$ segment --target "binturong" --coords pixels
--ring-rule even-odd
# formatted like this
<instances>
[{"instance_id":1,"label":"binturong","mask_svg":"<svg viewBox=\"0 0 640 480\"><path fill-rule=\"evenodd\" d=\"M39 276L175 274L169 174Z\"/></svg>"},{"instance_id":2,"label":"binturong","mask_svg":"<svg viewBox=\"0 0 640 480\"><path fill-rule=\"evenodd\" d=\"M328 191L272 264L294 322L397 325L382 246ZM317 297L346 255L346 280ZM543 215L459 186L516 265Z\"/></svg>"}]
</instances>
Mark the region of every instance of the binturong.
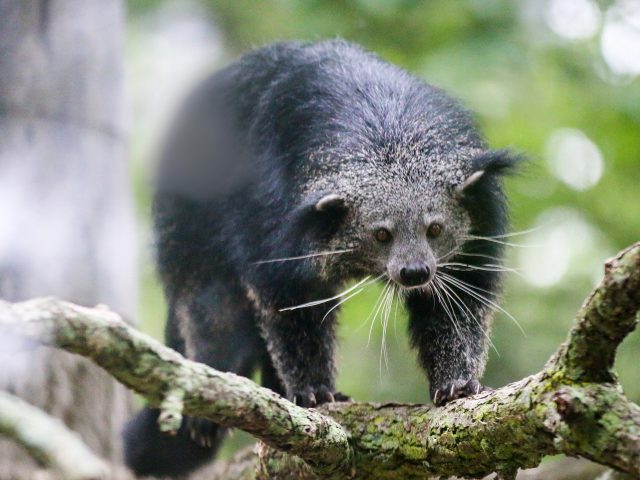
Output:
<instances>
[{"instance_id":1,"label":"binturong","mask_svg":"<svg viewBox=\"0 0 640 480\"><path fill-rule=\"evenodd\" d=\"M340 40L315 43L279 43L253 51L208 79L190 96L172 128L160 164L153 210L159 271L168 303L167 344L184 355L220 370L251 377L259 369L263 385L306 408L348 398L336 391L334 355L339 304L369 282L384 281L406 302L411 342L430 381L430 396L436 405L483 391L479 381L486 362L490 313L499 291L503 238L507 225L507 210L500 177L514 168L518 158L505 151L489 150L468 112L445 93L354 45ZM175 437L158 432L158 410L145 408L125 427L126 463L138 475L175 476L185 474L211 459L221 442L224 429L203 419L186 418ZM347 289L347 282L356 281L357 289Z\"/></svg>"}]
</instances>

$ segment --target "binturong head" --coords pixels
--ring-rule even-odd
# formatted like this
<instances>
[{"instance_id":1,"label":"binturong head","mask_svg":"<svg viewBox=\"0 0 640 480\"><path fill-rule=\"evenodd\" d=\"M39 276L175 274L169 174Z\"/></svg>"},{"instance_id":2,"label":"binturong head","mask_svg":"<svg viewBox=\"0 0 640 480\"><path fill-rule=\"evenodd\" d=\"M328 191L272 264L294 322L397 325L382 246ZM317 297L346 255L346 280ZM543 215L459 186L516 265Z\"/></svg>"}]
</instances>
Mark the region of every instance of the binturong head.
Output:
<instances>
[{"instance_id":1,"label":"binturong head","mask_svg":"<svg viewBox=\"0 0 640 480\"><path fill-rule=\"evenodd\" d=\"M463 264L488 263L492 257L499 263L501 243L491 241L490 237L502 235L507 227L506 204L501 189L501 175L513 168L519 158L505 151L476 150L472 152L461 152L447 159L417 158L413 161L387 156L384 162L371 161L376 157L369 153L366 162L358 162L358 176L351 176L345 172L332 180L333 191L319 196L315 208L316 213L334 221L328 241L322 250L349 251L341 255L324 257L320 260L328 270L347 276L366 276L387 278L402 290L429 289L440 269L464 269Z\"/></svg>"},{"instance_id":2,"label":"binturong head","mask_svg":"<svg viewBox=\"0 0 640 480\"><path fill-rule=\"evenodd\" d=\"M427 288L436 276L440 263L447 262L473 232L473 221L463 202L462 194L457 191L455 186L447 187L439 182L432 182L421 176L419 182L405 176L402 180L390 180L395 186L388 185L384 203L363 199L356 208L355 219L359 232L356 250L359 254L363 263L367 263L370 275L383 275L394 282L396 286L407 290Z\"/></svg>"},{"instance_id":3,"label":"binturong head","mask_svg":"<svg viewBox=\"0 0 640 480\"><path fill-rule=\"evenodd\" d=\"M425 288L435 279L439 268L453 262L470 264L479 258L474 254L492 256L499 262L499 243L478 244L477 239L504 234L507 222L505 201L501 191L500 176L515 165L518 159L505 151L464 152L460 150L454 158L438 160L445 168L438 169L426 159L418 166L409 161L388 165L378 184L385 186L385 202L365 200L360 204L360 221L364 230L369 232L369 240L362 239L363 253L374 261L373 270L382 272L398 286L407 290ZM471 252L488 244L491 252ZM478 257L487 262L486 257Z\"/></svg>"}]
</instances>

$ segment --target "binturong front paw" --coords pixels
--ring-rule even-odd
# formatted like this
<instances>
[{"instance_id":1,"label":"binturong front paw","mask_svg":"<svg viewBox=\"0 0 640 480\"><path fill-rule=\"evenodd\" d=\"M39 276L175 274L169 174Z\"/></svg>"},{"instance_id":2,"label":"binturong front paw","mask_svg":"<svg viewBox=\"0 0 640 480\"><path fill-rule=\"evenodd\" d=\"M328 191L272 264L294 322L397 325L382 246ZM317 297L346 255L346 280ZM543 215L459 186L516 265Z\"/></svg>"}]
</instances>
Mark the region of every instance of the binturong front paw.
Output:
<instances>
[{"instance_id":1,"label":"binturong front paw","mask_svg":"<svg viewBox=\"0 0 640 480\"><path fill-rule=\"evenodd\" d=\"M350 397L339 392L333 392L323 384L318 387L307 387L303 389L295 391L290 396L291 400L297 405L307 408L314 407L326 403L351 401Z\"/></svg>"},{"instance_id":2,"label":"binturong front paw","mask_svg":"<svg viewBox=\"0 0 640 480\"><path fill-rule=\"evenodd\" d=\"M215 423L203 418L187 416L184 420L188 434L192 441L202 447L208 448L212 448L216 447L222 437L221 428Z\"/></svg>"},{"instance_id":3,"label":"binturong front paw","mask_svg":"<svg viewBox=\"0 0 640 480\"><path fill-rule=\"evenodd\" d=\"M437 406L442 406L453 400L470 396L486 391L490 391L492 389L482 386L477 379L472 379L467 381L461 380L455 380L438 387L431 389L431 395L433 403Z\"/></svg>"}]
</instances>

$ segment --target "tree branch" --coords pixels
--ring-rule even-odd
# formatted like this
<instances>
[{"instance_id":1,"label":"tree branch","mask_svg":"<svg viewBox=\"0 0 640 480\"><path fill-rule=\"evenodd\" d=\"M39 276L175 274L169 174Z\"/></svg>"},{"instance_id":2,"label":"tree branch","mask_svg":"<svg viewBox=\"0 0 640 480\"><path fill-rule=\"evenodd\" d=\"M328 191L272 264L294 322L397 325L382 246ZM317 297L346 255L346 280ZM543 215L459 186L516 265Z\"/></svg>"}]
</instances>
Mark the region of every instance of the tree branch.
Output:
<instances>
[{"instance_id":1,"label":"tree branch","mask_svg":"<svg viewBox=\"0 0 640 480\"><path fill-rule=\"evenodd\" d=\"M352 454L347 432L332 419L314 410L298 407L268 389L260 387L247 378L230 373L219 372L204 365L186 359L176 352L126 324L118 315L103 308L92 309L46 297L15 304L0 301L0 327L7 329L9 334L20 333L50 346L55 346L91 359L125 385L145 397L150 404L163 409L160 418L160 429L170 432L180 424L183 413L207 418L228 427L235 427L248 432L275 448L298 455L315 468L318 473L329 473L351 468Z\"/></svg>"},{"instance_id":2,"label":"tree branch","mask_svg":"<svg viewBox=\"0 0 640 480\"><path fill-rule=\"evenodd\" d=\"M0 391L0 435L13 440L26 449L32 457L41 464L54 470L63 478L69 480L95 480L109 478L109 469L106 463L95 455L80 439L78 435L68 430L62 422L49 416L37 408L10 394Z\"/></svg>"},{"instance_id":3,"label":"tree branch","mask_svg":"<svg viewBox=\"0 0 640 480\"><path fill-rule=\"evenodd\" d=\"M607 263L604 279L580 311L568 339L541 372L497 390L458 400L440 408L419 405L331 404L316 410L304 410L245 378L215 370L190 361L126 325L109 311L84 308L50 299L0 305L0 327L91 358L123 383L144 396L151 404L164 408L163 429L172 430L178 425L182 413L208 418L226 426L244 429L265 442L256 459L243 458L244 468L229 469L227 478L314 478L317 474L334 478L384 479L447 476L481 477L497 470L507 479L519 468L535 467L544 455L562 453L581 456L640 478L640 408L626 398L611 371L617 345L636 325L640 308L640 244L636 244Z\"/></svg>"},{"instance_id":4,"label":"tree branch","mask_svg":"<svg viewBox=\"0 0 640 480\"><path fill-rule=\"evenodd\" d=\"M566 376L576 381L613 382L616 378L612 371L617 347L622 341L638 324L638 310L640 303L640 244L636 243L605 263L605 275L600 284L589 297L579 312L568 339L551 361L553 367L562 369Z\"/></svg>"}]
</instances>

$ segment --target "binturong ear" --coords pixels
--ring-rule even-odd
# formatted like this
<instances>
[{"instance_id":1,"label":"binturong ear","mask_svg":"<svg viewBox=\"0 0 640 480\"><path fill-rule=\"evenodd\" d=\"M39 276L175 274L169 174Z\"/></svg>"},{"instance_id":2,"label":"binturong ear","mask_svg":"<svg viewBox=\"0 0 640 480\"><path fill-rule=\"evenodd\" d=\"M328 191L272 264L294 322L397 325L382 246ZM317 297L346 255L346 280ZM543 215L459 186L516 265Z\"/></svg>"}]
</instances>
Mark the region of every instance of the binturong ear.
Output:
<instances>
[{"instance_id":1,"label":"binturong ear","mask_svg":"<svg viewBox=\"0 0 640 480\"><path fill-rule=\"evenodd\" d=\"M493 179L516 172L519 165L524 158L507 150L498 150L496 151L487 151L473 158L471 162L473 171L464 181L455 187L457 193L463 195L488 180Z\"/></svg>"},{"instance_id":2,"label":"binturong ear","mask_svg":"<svg viewBox=\"0 0 640 480\"><path fill-rule=\"evenodd\" d=\"M324 236L333 234L344 218L349 210L344 197L334 192L328 193L324 192L312 194L305 198L302 202L295 210L293 215L295 223L298 227L310 234Z\"/></svg>"},{"instance_id":3,"label":"binturong ear","mask_svg":"<svg viewBox=\"0 0 640 480\"><path fill-rule=\"evenodd\" d=\"M316 202L315 207L316 212L328 212L332 211L343 210L346 208L345 204L345 200L339 195L335 193L331 193L325 195Z\"/></svg>"}]
</instances>

